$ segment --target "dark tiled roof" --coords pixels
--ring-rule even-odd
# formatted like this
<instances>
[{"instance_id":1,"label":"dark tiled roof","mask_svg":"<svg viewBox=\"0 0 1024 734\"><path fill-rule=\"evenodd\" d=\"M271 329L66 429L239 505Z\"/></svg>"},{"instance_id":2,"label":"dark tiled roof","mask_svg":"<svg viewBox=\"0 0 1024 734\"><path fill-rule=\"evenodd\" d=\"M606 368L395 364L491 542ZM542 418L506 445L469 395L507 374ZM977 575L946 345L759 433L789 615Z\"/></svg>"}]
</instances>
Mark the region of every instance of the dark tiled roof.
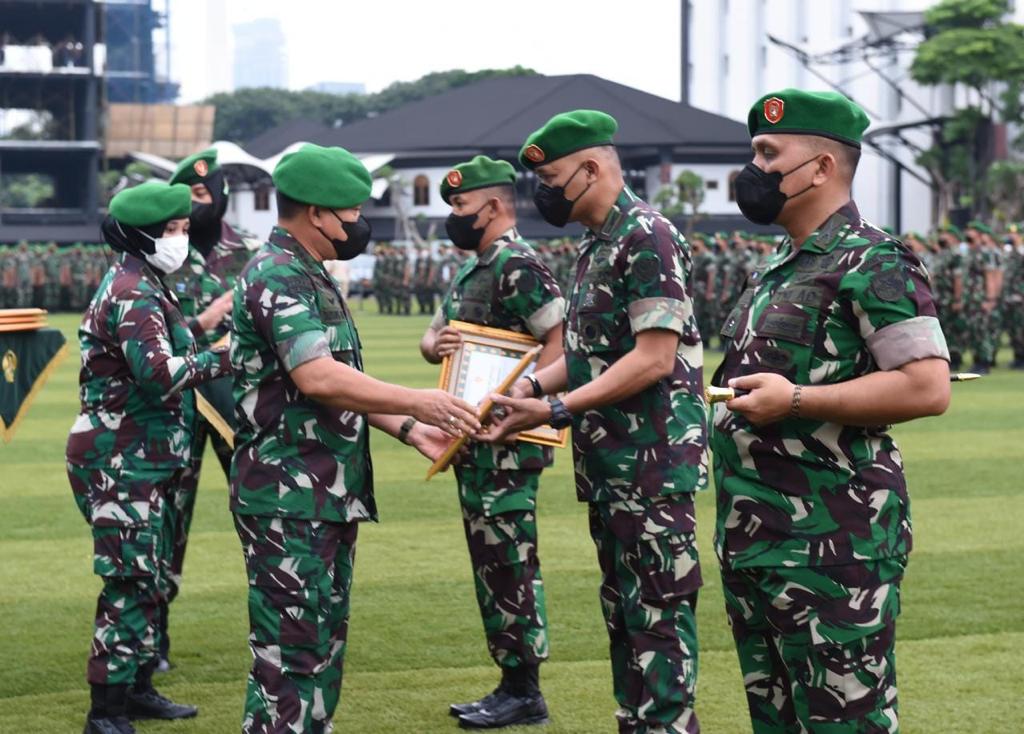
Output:
<instances>
[{"instance_id":1,"label":"dark tiled roof","mask_svg":"<svg viewBox=\"0 0 1024 734\"><path fill-rule=\"evenodd\" d=\"M492 78L401 106L378 116L333 129L308 120L292 121L266 132L245 146L254 156L269 157L295 141L304 140L324 145L339 145L357 153L395 153L456 150L517 151L526 136L557 113L578 108L597 108L614 116L620 124L615 143L621 148L635 146L674 146L749 149L749 137L744 124L591 75Z\"/></svg>"}]
</instances>

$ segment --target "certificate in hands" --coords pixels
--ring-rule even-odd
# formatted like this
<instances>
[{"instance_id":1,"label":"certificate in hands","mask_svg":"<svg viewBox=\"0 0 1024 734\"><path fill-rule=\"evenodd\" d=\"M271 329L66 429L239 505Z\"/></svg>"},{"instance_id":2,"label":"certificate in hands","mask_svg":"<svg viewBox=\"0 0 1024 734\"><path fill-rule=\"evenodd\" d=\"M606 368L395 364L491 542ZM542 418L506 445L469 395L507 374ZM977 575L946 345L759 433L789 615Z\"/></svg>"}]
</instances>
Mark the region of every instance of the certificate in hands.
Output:
<instances>
[{"instance_id":1,"label":"certificate in hands","mask_svg":"<svg viewBox=\"0 0 1024 734\"><path fill-rule=\"evenodd\" d=\"M474 405L480 404L488 395L496 390L517 365L525 354L540 344L537 340L526 334L458 321L450 321L449 326L458 330L462 336L462 344L456 352L443 360L439 387L444 390ZM548 426L541 426L529 431L521 432L518 437L518 441L563 448L567 445L568 429L557 430ZM524 374L533 373L535 363L529 366Z\"/></svg>"}]
</instances>

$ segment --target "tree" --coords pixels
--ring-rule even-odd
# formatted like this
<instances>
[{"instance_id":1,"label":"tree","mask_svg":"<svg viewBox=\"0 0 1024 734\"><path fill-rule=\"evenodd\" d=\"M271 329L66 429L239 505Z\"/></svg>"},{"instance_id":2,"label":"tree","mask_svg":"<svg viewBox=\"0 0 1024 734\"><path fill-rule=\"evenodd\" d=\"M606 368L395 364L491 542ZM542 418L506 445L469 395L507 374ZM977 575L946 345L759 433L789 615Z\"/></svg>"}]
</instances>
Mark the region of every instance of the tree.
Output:
<instances>
[{"instance_id":1,"label":"tree","mask_svg":"<svg viewBox=\"0 0 1024 734\"><path fill-rule=\"evenodd\" d=\"M46 176L28 173L30 174L7 174L0 184L0 206L12 208L32 208L42 206L54 196L55 189L52 179Z\"/></svg>"},{"instance_id":2,"label":"tree","mask_svg":"<svg viewBox=\"0 0 1024 734\"><path fill-rule=\"evenodd\" d=\"M685 233L687 237L691 235L695 224L706 216L699 210L705 198L705 188L703 179L693 171L684 168L671 184L661 187L654 197L654 203L664 215L670 219L682 216L686 217Z\"/></svg>"},{"instance_id":3,"label":"tree","mask_svg":"<svg viewBox=\"0 0 1024 734\"><path fill-rule=\"evenodd\" d=\"M1006 21L1010 0L942 0L925 13L926 39L918 47L910 71L916 82L931 86L945 84L966 86L971 92L972 103L943 122L934 146L919 157L919 163L928 168L940 187L940 210L944 213L954 205L973 207L985 203L986 172L993 159L992 123L1021 123L1021 93L1024 88L1024 26Z\"/></svg>"},{"instance_id":4,"label":"tree","mask_svg":"<svg viewBox=\"0 0 1024 734\"><path fill-rule=\"evenodd\" d=\"M413 82L394 82L379 93L365 95L355 94L341 95L312 91L295 91L270 88L251 88L213 95L202 102L216 106L214 139L241 142L251 140L262 133L284 123L298 119L311 119L330 127L338 127L389 110L406 103L431 96L487 78L536 75L535 71L519 66L508 69L491 69L472 72L453 70L428 74Z\"/></svg>"},{"instance_id":5,"label":"tree","mask_svg":"<svg viewBox=\"0 0 1024 734\"><path fill-rule=\"evenodd\" d=\"M987 175L986 188L990 207L995 218L1005 225L1024 219L1024 198L1021 193L1024 189L1024 162L1014 161L998 161L989 168Z\"/></svg>"}]
</instances>

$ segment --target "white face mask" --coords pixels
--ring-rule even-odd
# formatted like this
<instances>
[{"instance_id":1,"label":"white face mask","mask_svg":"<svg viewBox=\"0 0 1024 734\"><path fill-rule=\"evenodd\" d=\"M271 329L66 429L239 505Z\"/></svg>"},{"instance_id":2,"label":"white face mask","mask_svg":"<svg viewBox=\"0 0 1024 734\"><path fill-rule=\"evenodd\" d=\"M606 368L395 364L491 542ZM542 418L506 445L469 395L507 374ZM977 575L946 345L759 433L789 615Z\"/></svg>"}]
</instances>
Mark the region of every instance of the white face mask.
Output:
<instances>
[{"instance_id":1,"label":"white face mask","mask_svg":"<svg viewBox=\"0 0 1024 734\"><path fill-rule=\"evenodd\" d=\"M186 234L154 239L155 250L154 254L144 254L147 262L165 274L173 273L183 265L188 256L189 239Z\"/></svg>"}]
</instances>

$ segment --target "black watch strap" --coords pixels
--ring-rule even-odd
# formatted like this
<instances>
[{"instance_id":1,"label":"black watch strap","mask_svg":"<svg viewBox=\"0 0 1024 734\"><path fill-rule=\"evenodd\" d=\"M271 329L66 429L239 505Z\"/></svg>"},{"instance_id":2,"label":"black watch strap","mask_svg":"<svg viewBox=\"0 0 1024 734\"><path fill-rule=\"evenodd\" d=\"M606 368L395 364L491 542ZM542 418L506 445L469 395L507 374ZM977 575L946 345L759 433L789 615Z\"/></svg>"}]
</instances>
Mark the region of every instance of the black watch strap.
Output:
<instances>
[{"instance_id":1,"label":"black watch strap","mask_svg":"<svg viewBox=\"0 0 1024 734\"><path fill-rule=\"evenodd\" d=\"M560 399L556 398L550 398L551 412L551 418L549 424L552 428L559 429L565 428L571 425L573 421L572 415Z\"/></svg>"},{"instance_id":2,"label":"black watch strap","mask_svg":"<svg viewBox=\"0 0 1024 734\"><path fill-rule=\"evenodd\" d=\"M402 423L397 438L404 444L408 444L408 436L411 430L417 421L414 417L409 417Z\"/></svg>"}]
</instances>

